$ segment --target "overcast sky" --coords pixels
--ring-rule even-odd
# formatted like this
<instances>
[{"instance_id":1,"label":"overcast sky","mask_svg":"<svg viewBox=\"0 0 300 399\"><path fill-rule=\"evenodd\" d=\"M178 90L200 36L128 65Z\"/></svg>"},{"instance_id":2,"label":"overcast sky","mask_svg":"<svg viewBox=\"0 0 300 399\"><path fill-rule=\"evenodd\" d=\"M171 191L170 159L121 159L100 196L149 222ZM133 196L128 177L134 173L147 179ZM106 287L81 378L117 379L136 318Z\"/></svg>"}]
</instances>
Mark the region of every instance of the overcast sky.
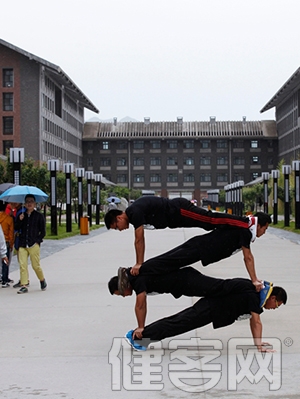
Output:
<instances>
[{"instance_id":1,"label":"overcast sky","mask_svg":"<svg viewBox=\"0 0 300 399\"><path fill-rule=\"evenodd\" d=\"M170 121L182 116L185 121L208 120L211 115L220 120L241 120L244 115L249 120L275 119L274 109L261 114L260 110L289 78L300 65L299 41L300 37L300 0L53 0L46 2L39 0L14 0L8 8L6 18L3 6L1 13L0 38L61 67L100 111L98 115L89 111L85 111L85 120L95 117L106 119L115 117L119 120L126 116L142 121L144 117L150 117L151 121Z\"/></svg>"}]
</instances>

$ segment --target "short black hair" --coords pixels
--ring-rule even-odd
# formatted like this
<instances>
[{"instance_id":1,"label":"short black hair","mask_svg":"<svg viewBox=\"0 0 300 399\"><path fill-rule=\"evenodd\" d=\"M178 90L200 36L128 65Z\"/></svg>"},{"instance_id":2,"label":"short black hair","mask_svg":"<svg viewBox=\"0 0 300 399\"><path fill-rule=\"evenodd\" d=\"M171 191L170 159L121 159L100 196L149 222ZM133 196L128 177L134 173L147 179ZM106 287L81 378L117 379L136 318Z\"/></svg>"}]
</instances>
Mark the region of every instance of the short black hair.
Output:
<instances>
[{"instance_id":1,"label":"short black hair","mask_svg":"<svg viewBox=\"0 0 300 399\"><path fill-rule=\"evenodd\" d=\"M107 229L110 229L111 224L115 223L116 221L117 216L121 215L123 212L121 210L115 209L110 209L106 214L104 218L105 226L106 224Z\"/></svg>"},{"instance_id":2,"label":"short black hair","mask_svg":"<svg viewBox=\"0 0 300 399\"><path fill-rule=\"evenodd\" d=\"M33 198L34 202L35 200L36 202L35 197L33 194L27 194L25 197L25 201L26 203L26 199L29 198Z\"/></svg>"},{"instance_id":3,"label":"short black hair","mask_svg":"<svg viewBox=\"0 0 300 399\"><path fill-rule=\"evenodd\" d=\"M258 224L262 227L266 225L267 224L271 224L272 222L270 215L266 214L268 213L260 212L258 212L253 215L258 218Z\"/></svg>"},{"instance_id":4,"label":"short black hair","mask_svg":"<svg viewBox=\"0 0 300 399\"><path fill-rule=\"evenodd\" d=\"M112 277L108 283L108 288L112 296L113 294L114 296L115 291L119 290L118 289L118 276L113 276L115 277Z\"/></svg>"},{"instance_id":5,"label":"short black hair","mask_svg":"<svg viewBox=\"0 0 300 399\"><path fill-rule=\"evenodd\" d=\"M277 286L274 286L272 291L271 294L276 296L276 300L283 303L284 304L286 304L287 300L287 294L285 290L281 287Z\"/></svg>"}]
</instances>

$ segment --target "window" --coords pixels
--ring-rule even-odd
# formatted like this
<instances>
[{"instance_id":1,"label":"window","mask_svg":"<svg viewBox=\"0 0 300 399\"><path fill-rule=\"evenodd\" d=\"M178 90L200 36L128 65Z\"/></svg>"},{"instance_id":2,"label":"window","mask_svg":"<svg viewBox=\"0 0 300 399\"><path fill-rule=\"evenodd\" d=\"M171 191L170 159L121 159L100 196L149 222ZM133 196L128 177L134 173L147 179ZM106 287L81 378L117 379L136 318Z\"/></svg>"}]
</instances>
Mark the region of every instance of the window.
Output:
<instances>
[{"instance_id":1,"label":"window","mask_svg":"<svg viewBox=\"0 0 300 399\"><path fill-rule=\"evenodd\" d=\"M258 148L259 146L258 140L251 140L250 144L250 148Z\"/></svg>"},{"instance_id":2,"label":"window","mask_svg":"<svg viewBox=\"0 0 300 399\"><path fill-rule=\"evenodd\" d=\"M3 87L13 87L13 69L11 68L4 68L3 71Z\"/></svg>"},{"instance_id":3,"label":"window","mask_svg":"<svg viewBox=\"0 0 300 399\"><path fill-rule=\"evenodd\" d=\"M94 146L94 142L90 141L87 143L87 148L89 151L93 151Z\"/></svg>"},{"instance_id":4,"label":"window","mask_svg":"<svg viewBox=\"0 0 300 399\"><path fill-rule=\"evenodd\" d=\"M12 148L13 148L13 140L3 140L3 155L7 155L7 152L9 152L9 149Z\"/></svg>"},{"instance_id":5,"label":"window","mask_svg":"<svg viewBox=\"0 0 300 399\"><path fill-rule=\"evenodd\" d=\"M244 174L236 173L234 175L234 182L239 181L244 181Z\"/></svg>"},{"instance_id":6,"label":"window","mask_svg":"<svg viewBox=\"0 0 300 399\"><path fill-rule=\"evenodd\" d=\"M57 86L55 86L55 114L61 118L62 116L62 93L61 89Z\"/></svg>"},{"instance_id":7,"label":"window","mask_svg":"<svg viewBox=\"0 0 300 399\"><path fill-rule=\"evenodd\" d=\"M228 178L227 173L217 173L217 182L227 182L228 180Z\"/></svg>"},{"instance_id":8,"label":"window","mask_svg":"<svg viewBox=\"0 0 300 399\"><path fill-rule=\"evenodd\" d=\"M125 158L118 158L117 161L117 166L126 166L127 164L127 159Z\"/></svg>"},{"instance_id":9,"label":"window","mask_svg":"<svg viewBox=\"0 0 300 399\"><path fill-rule=\"evenodd\" d=\"M177 157L168 157L167 160L167 165L177 165Z\"/></svg>"},{"instance_id":10,"label":"window","mask_svg":"<svg viewBox=\"0 0 300 399\"><path fill-rule=\"evenodd\" d=\"M268 148L273 148L273 140L268 140L267 143Z\"/></svg>"},{"instance_id":11,"label":"window","mask_svg":"<svg viewBox=\"0 0 300 399\"><path fill-rule=\"evenodd\" d=\"M3 135L8 135L13 134L13 117L3 117Z\"/></svg>"},{"instance_id":12,"label":"window","mask_svg":"<svg viewBox=\"0 0 300 399\"><path fill-rule=\"evenodd\" d=\"M192 173L188 173L190 174L184 174L183 179L184 182L194 182L195 180L194 174Z\"/></svg>"},{"instance_id":13,"label":"window","mask_svg":"<svg viewBox=\"0 0 300 399\"><path fill-rule=\"evenodd\" d=\"M159 174L151 174L150 177L150 182L153 183L157 183L161 182L161 175Z\"/></svg>"},{"instance_id":14,"label":"window","mask_svg":"<svg viewBox=\"0 0 300 399\"><path fill-rule=\"evenodd\" d=\"M186 149L194 149L194 140L184 140L183 143L183 148Z\"/></svg>"},{"instance_id":15,"label":"window","mask_svg":"<svg viewBox=\"0 0 300 399\"><path fill-rule=\"evenodd\" d=\"M190 166L194 165L194 158L192 157L185 157L184 160L184 165L186 165Z\"/></svg>"},{"instance_id":16,"label":"window","mask_svg":"<svg viewBox=\"0 0 300 399\"><path fill-rule=\"evenodd\" d=\"M151 157L150 160L150 165L153 166L160 166L161 164L161 158L159 157Z\"/></svg>"},{"instance_id":17,"label":"window","mask_svg":"<svg viewBox=\"0 0 300 399\"><path fill-rule=\"evenodd\" d=\"M150 148L153 149L159 149L161 148L161 144L160 140L150 140Z\"/></svg>"},{"instance_id":18,"label":"window","mask_svg":"<svg viewBox=\"0 0 300 399\"><path fill-rule=\"evenodd\" d=\"M251 164L260 164L260 160L259 156L253 156L251 159Z\"/></svg>"},{"instance_id":19,"label":"window","mask_svg":"<svg viewBox=\"0 0 300 399\"><path fill-rule=\"evenodd\" d=\"M228 157L217 157L217 165L227 165L228 163Z\"/></svg>"},{"instance_id":20,"label":"window","mask_svg":"<svg viewBox=\"0 0 300 399\"><path fill-rule=\"evenodd\" d=\"M100 166L111 166L111 159L109 158L100 158Z\"/></svg>"},{"instance_id":21,"label":"window","mask_svg":"<svg viewBox=\"0 0 300 399\"><path fill-rule=\"evenodd\" d=\"M273 165L273 157L268 157L268 165Z\"/></svg>"},{"instance_id":22,"label":"window","mask_svg":"<svg viewBox=\"0 0 300 399\"><path fill-rule=\"evenodd\" d=\"M167 176L167 182L178 182L178 175L173 173L169 173Z\"/></svg>"},{"instance_id":23,"label":"window","mask_svg":"<svg viewBox=\"0 0 300 399\"><path fill-rule=\"evenodd\" d=\"M225 140L217 140L217 148L227 148L227 141Z\"/></svg>"},{"instance_id":24,"label":"window","mask_svg":"<svg viewBox=\"0 0 300 399\"><path fill-rule=\"evenodd\" d=\"M233 148L244 148L244 141L242 140L233 140Z\"/></svg>"},{"instance_id":25,"label":"window","mask_svg":"<svg viewBox=\"0 0 300 399\"><path fill-rule=\"evenodd\" d=\"M107 141L103 141L102 144L102 149L105 150L109 150L110 148L110 143Z\"/></svg>"},{"instance_id":26,"label":"window","mask_svg":"<svg viewBox=\"0 0 300 399\"><path fill-rule=\"evenodd\" d=\"M103 177L110 181L111 181L111 175L109 174L103 174Z\"/></svg>"},{"instance_id":27,"label":"window","mask_svg":"<svg viewBox=\"0 0 300 399\"><path fill-rule=\"evenodd\" d=\"M144 141L140 140L134 140L133 143L133 149L144 149Z\"/></svg>"},{"instance_id":28,"label":"window","mask_svg":"<svg viewBox=\"0 0 300 399\"><path fill-rule=\"evenodd\" d=\"M13 111L13 93L3 93L3 111Z\"/></svg>"},{"instance_id":29,"label":"window","mask_svg":"<svg viewBox=\"0 0 300 399\"><path fill-rule=\"evenodd\" d=\"M245 161L243 157L234 157L234 165L244 165Z\"/></svg>"},{"instance_id":30,"label":"window","mask_svg":"<svg viewBox=\"0 0 300 399\"><path fill-rule=\"evenodd\" d=\"M120 150L124 149L127 149L127 142L125 141L118 141L117 144L117 149L122 149Z\"/></svg>"},{"instance_id":31,"label":"window","mask_svg":"<svg viewBox=\"0 0 300 399\"><path fill-rule=\"evenodd\" d=\"M144 166L144 158L134 158L133 163L134 166Z\"/></svg>"},{"instance_id":32,"label":"window","mask_svg":"<svg viewBox=\"0 0 300 399\"><path fill-rule=\"evenodd\" d=\"M93 158L88 157L87 160L87 165L88 167L92 167L93 165Z\"/></svg>"},{"instance_id":33,"label":"window","mask_svg":"<svg viewBox=\"0 0 300 399\"><path fill-rule=\"evenodd\" d=\"M177 149L177 140L168 140L167 143L167 148L170 149Z\"/></svg>"},{"instance_id":34,"label":"window","mask_svg":"<svg viewBox=\"0 0 300 399\"><path fill-rule=\"evenodd\" d=\"M134 183L144 183L144 174L135 174L134 177Z\"/></svg>"},{"instance_id":35,"label":"window","mask_svg":"<svg viewBox=\"0 0 300 399\"><path fill-rule=\"evenodd\" d=\"M211 157L200 157L200 165L210 165L211 163Z\"/></svg>"},{"instance_id":36,"label":"window","mask_svg":"<svg viewBox=\"0 0 300 399\"><path fill-rule=\"evenodd\" d=\"M200 140L200 148L203 149L209 149L211 146L211 144L210 140Z\"/></svg>"},{"instance_id":37,"label":"window","mask_svg":"<svg viewBox=\"0 0 300 399\"><path fill-rule=\"evenodd\" d=\"M253 172L251 175L251 180L254 180L258 178L259 177L259 173L257 172Z\"/></svg>"},{"instance_id":38,"label":"window","mask_svg":"<svg viewBox=\"0 0 300 399\"><path fill-rule=\"evenodd\" d=\"M211 182L211 174L209 173L201 173L200 176L200 182Z\"/></svg>"},{"instance_id":39,"label":"window","mask_svg":"<svg viewBox=\"0 0 300 399\"><path fill-rule=\"evenodd\" d=\"M126 183L127 181L127 175L125 174L117 174L117 183Z\"/></svg>"}]
</instances>

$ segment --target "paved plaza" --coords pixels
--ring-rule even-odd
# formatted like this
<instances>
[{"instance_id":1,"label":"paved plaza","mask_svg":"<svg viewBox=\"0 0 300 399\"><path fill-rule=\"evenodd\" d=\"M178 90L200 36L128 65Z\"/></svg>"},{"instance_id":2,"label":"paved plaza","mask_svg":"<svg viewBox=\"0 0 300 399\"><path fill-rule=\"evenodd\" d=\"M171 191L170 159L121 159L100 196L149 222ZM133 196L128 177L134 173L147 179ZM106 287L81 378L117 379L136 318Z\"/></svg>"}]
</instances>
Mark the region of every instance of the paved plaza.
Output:
<instances>
[{"instance_id":1,"label":"paved plaza","mask_svg":"<svg viewBox=\"0 0 300 399\"><path fill-rule=\"evenodd\" d=\"M133 229L121 232L102 228L87 235L58 241L46 239L42 245L42 265L48 285L47 291L42 292L31 268L29 294L17 295L14 288L0 289L1 302L0 397L12 399L26 398L73 399L123 398L140 399L142 395L153 398L200 398L267 398L299 399L300 353L299 289L300 283L300 236L294 234L289 236L272 228L252 245L258 277L282 286L288 291L288 303L275 311L265 311L262 316L264 340L273 343L278 353L259 356L249 345L250 332L248 319L215 331L211 325L155 344L146 352L133 352L122 337L128 330L136 327L134 311L135 296L125 298L111 296L107 288L107 281L115 274L119 266L132 266L135 262L135 254L133 246ZM146 231L146 258L161 254L197 234L205 234L203 230L194 228L188 229L179 228L153 231ZM191 305L196 299L184 297L176 300L170 295L148 296L148 323L157 319L177 312ZM205 274L222 278L247 277L241 251L230 258L204 268L199 262L193 266ZM15 256L10 277L16 281L19 277Z\"/></svg>"}]
</instances>

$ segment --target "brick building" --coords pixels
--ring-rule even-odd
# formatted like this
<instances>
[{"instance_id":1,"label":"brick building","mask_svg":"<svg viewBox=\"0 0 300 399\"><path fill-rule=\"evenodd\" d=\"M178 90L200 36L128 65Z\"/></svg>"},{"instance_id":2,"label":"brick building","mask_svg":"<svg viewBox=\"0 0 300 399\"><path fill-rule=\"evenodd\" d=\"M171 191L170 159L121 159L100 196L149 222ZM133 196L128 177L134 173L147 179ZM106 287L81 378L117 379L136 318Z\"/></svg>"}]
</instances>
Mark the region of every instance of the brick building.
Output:
<instances>
[{"instance_id":1,"label":"brick building","mask_svg":"<svg viewBox=\"0 0 300 399\"><path fill-rule=\"evenodd\" d=\"M239 121L217 121L213 118L206 122L184 122L181 117L172 122L150 122L150 118L145 118L144 122L117 122L116 117L112 123L90 122L84 123L83 148L84 167L97 173L101 173L108 179L121 186L144 190L153 190L159 195L172 197L177 196L183 196L189 199L194 198L199 200L206 196L207 190L221 188L229 183L240 180L248 182L260 176L262 172L276 168L278 162L277 151L277 134L275 121L246 121L246 117Z\"/></svg>"},{"instance_id":2,"label":"brick building","mask_svg":"<svg viewBox=\"0 0 300 399\"><path fill-rule=\"evenodd\" d=\"M0 39L0 153L6 155L8 148L20 147L25 149L25 155L39 161L46 161L53 158L58 159L62 162L72 162L78 167L82 166L82 138L84 123L84 107L98 113L98 110L70 78L60 67Z\"/></svg>"},{"instance_id":3,"label":"brick building","mask_svg":"<svg viewBox=\"0 0 300 399\"><path fill-rule=\"evenodd\" d=\"M300 67L296 71L269 101L262 109L261 112L266 111L275 107L277 129L278 135L278 159L284 159L287 164L291 164L293 160L300 159Z\"/></svg>"}]
</instances>

